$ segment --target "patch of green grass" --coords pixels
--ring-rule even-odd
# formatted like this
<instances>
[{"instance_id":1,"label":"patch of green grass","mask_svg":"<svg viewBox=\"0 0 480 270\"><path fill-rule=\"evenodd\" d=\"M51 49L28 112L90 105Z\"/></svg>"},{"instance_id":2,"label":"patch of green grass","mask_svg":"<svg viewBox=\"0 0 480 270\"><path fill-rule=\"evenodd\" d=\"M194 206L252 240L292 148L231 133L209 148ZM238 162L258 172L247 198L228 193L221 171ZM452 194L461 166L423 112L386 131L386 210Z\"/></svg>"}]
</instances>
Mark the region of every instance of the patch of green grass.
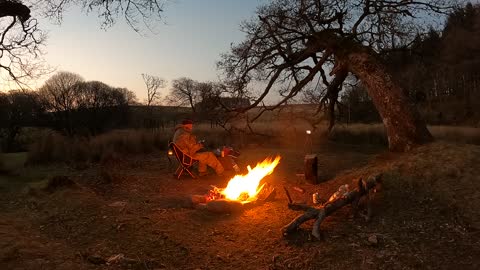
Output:
<instances>
[{"instance_id":1,"label":"patch of green grass","mask_svg":"<svg viewBox=\"0 0 480 270\"><path fill-rule=\"evenodd\" d=\"M22 188L31 183L40 183L46 179L53 175L65 174L68 170L66 166L61 166L57 165L53 166L29 166L25 167L24 165L27 159L28 153L26 152L21 152L17 153L0 153L0 188L4 188L9 190Z\"/></svg>"}]
</instances>

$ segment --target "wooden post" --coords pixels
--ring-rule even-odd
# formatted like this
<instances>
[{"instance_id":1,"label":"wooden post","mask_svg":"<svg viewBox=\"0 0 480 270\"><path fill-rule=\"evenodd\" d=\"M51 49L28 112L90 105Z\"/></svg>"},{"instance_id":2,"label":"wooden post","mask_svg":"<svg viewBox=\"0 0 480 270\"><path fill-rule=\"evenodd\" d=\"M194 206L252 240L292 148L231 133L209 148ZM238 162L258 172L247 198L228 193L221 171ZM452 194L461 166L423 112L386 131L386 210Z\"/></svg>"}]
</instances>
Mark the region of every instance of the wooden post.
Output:
<instances>
[{"instance_id":1,"label":"wooden post","mask_svg":"<svg viewBox=\"0 0 480 270\"><path fill-rule=\"evenodd\" d=\"M317 171L318 173L318 159L316 154L309 154L305 156L304 163L304 169L305 177L306 181L312 184L317 184L318 180Z\"/></svg>"}]
</instances>

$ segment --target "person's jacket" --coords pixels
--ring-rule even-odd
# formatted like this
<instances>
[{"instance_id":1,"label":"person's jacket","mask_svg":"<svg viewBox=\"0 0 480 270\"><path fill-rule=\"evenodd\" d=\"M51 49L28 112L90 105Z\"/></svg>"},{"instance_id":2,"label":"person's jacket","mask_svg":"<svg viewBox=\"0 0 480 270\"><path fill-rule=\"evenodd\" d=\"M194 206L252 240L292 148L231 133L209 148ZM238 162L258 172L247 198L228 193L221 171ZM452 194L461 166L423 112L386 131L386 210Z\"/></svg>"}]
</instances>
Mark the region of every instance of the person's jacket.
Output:
<instances>
[{"instance_id":1,"label":"person's jacket","mask_svg":"<svg viewBox=\"0 0 480 270\"><path fill-rule=\"evenodd\" d=\"M203 146L203 145L197 142L196 136L194 135L189 131L185 129L183 125L180 124L175 127L175 132L173 138L173 142L184 152L192 156L199 150L204 147Z\"/></svg>"}]
</instances>

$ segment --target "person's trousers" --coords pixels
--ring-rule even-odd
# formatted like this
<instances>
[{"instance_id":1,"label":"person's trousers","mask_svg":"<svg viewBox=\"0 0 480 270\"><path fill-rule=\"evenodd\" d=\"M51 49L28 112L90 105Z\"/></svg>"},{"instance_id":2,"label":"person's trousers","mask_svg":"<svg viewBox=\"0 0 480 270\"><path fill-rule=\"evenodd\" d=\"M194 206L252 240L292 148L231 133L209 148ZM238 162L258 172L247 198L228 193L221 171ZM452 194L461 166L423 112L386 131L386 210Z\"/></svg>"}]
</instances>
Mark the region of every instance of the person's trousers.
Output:
<instances>
[{"instance_id":1,"label":"person's trousers","mask_svg":"<svg viewBox=\"0 0 480 270\"><path fill-rule=\"evenodd\" d=\"M211 152L202 152L198 153L194 153L193 158L199 160L199 164L198 169L199 173L203 173L207 171L207 166L209 166L213 168L217 174L221 174L224 172L224 168L215 155Z\"/></svg>"}]
</instances>

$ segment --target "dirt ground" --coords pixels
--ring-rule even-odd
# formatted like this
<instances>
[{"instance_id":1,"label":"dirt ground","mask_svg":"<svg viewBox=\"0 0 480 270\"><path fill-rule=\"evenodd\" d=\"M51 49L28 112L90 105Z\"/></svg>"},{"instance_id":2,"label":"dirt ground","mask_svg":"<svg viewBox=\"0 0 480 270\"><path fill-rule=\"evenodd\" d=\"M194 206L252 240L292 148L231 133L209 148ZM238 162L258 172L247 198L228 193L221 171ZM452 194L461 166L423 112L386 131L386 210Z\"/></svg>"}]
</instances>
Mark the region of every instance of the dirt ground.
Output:
<instances>
[{"instance_id":1,"label":"dirt ground","mask_svg":"<svg viewBox=\"0 0 480 270\"><path fill-rule=\"evenodd\" d=\"M435 143L420 148L408 154L396 155L387 152L383 149L333 144L325 144L314 149L319 158L320 185L309 185L295 174L302 170L304 153L298 149L258 147L242 149L240 166L252 165L270 155L280 154L283 158L274 173L264 180L277 190L276 200L237 213L227 214L215 214L203 209L194 209L189 195L206 193L211 185L224 186L229 177L220 178L213 175L198 179L192 179L186 176L179 180L172 177L172 168L164 155L118 160L102 167L97 166L67 170L64 175L75 183L65 187L51 187L45 190L45 182L35 183L28 182L12 185L5 180L0 185L0 269L480 269L480 227L478 222L480 203L480 146ZM280 229L300 213L288 209L282 185L289 189L295 201L311 203L312 193L319 192L321 198L327 199L341 184L378 173L384 172L385 182L381 191L375 195L373 219L369 222L352 217L350 206L345 207L326 219L321 226L323 238L320 242L309 235L313 222L307 222L297 233L285 238ZM292 187L301 187L306 191L302 194L296 191Z\"/></svg>"}]
</instances>

